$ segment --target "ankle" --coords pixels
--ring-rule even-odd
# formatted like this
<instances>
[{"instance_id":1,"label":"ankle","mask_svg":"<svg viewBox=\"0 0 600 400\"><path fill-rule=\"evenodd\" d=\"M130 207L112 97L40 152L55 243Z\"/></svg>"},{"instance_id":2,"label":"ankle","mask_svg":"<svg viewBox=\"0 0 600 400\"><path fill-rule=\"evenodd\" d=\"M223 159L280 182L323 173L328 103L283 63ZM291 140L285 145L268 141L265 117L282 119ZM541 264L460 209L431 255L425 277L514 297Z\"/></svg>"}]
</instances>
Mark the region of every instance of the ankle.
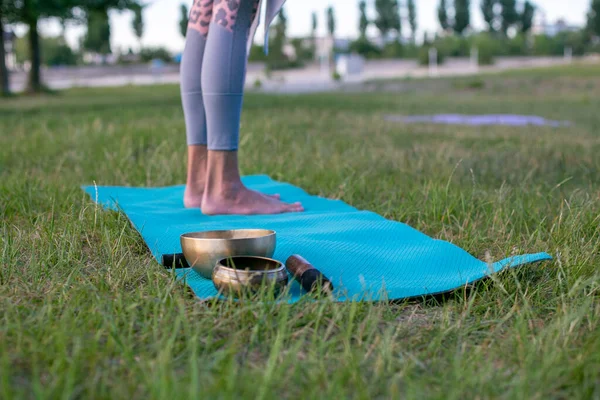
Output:
<instances>
[{"instance_id":1,"label":"ankle","mask_svg":"<svg viewBox=\"0 0 600 400\"><path fill-rule=\"evenodd\" d=\"M204 192L204 196L208 198L227 199L232 199L237 198L238 194L245 188L241 180L219 181L212 182L209 178L205 187Z\"/></svg>"},{"instance_id":2,"label":"ankle","mask_svg":"<svg viewBox=\"0 0 600 400\"><path fill-rule=\"evenodd\" d=\"M208 150L207 170L205 191L204 195L208 198L227 199L235 198L244 188L239 172L237 155L237 151L218 151Z\"/></svg>"},{"instance_id":3,"label":"ankle","mask_svg":"<svg viewBox=\"0 0 600 400\"><path fill-rule=\"evenodd\" d=\"M205 189L207 170L207 150L206 146L198 145L188 146L188 161L187 170L186 189L186 193L193 195L201 195Z\"/></svg>"},{"instance_id":4,"label":"ankle","mask_svg":"<svg viewBox=\"0 0 600 400\"><path fill-rule=\"evenodd\" d=\"M195 192L203 192L205 188L206 184L206 180L205 178L193 177L188 176L188 178L186 182L186 191L197 193Z\"/></svg>"}]
</instances>

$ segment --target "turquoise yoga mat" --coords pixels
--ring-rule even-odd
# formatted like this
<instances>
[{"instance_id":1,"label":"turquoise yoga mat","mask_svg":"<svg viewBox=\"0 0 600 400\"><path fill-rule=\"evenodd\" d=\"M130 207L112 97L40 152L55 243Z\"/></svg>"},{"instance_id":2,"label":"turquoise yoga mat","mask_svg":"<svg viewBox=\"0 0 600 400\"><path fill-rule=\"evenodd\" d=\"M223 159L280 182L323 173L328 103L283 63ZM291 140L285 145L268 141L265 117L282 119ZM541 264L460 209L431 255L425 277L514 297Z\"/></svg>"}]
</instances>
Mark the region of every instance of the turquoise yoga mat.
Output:
<instances>
[{"instance_id":1,"label":"turquoise yoga mat","mask_svg":"<svg viewBox=\"0 0 600 400\"><path fill-rule=\"evenodd\" d=\"M550 255L543 253L516 256L491 264L479 260L461 248L448 242L434 239L402 223L388 220L372 212L359 210L342 202L309 195L300 188L261 175L244 177L244 183L250 188L269 194L279 193L284 201L301 201L307 210L301 213L261 216L204 216L199 209L187 209L182 206L184 185L159 188L83 186L92 199L107 208L124 212L143 238L159 263L164 254L181 253L180 234L193 231L248 228L271 229L277 231L277 246L274 258L284 262L291 254L300 254L322 271L334 284L336 301L369 301L411 298L417 296L437 294L453 290L505 269L550 259ZM177 269L176 275L185 281L199 298L208 299L218 295L211 281L203 278L190 269ZM304 293L295 281L290 289L290 301L296 301Z\"/></svg>"}]
</instances>

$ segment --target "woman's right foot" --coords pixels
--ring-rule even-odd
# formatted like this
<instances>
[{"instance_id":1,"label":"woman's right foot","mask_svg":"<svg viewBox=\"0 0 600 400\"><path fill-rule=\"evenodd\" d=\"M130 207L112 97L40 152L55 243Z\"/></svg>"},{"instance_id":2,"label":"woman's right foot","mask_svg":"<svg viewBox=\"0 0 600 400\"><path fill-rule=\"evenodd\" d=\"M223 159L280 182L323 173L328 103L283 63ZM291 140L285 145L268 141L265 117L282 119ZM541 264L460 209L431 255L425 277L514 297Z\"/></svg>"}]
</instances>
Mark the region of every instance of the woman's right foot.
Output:
<instances>
[{"instance_id":1,"label":"woman's right foot","mask_svg":"<svg viewBox=\"0 0 600 400\"><path fill-rule=\"evenodd\" d=\"M295 212L301 212L305 210L300 203L295 203L291 204L282 202L278 198L267 196L259 192L253 191L241 185L235 189L231 188L227 190L219 192L205 192L202 200L201 209L202 213L206 215L228 215L232 214L239 215L254 215L277 214Z\"/></svg>"},{"instance_id":2,"label":"woman's right foot","mask_svg":"<svg viewBox=\"0 0 600 400\"><path fill-rule=\"evenodd\" d=\"M184 208L202 208L202 204L204 196L204 190L194 190L187 186L184 193ZM259 193L261 192L255 192L266 198L271 199L280 200L280 194L272 194L274 195Z\"/></svg>"},{"instance_id":3,"label":"woman's right foot","mask_svg":"<svg viewBox=\"0 0 600 400\"><path fill-rule=\"evenodd\" d=\"M222 215L227 214L246 215L275 214L305 211L300 203L289 204L281 201L276 197L266 195L249 189L242 184L239 171L237 151L218 151L208 150L206 182L203 194L201 208L202 213L208 215Z\"/></svg>"}]
</instances>

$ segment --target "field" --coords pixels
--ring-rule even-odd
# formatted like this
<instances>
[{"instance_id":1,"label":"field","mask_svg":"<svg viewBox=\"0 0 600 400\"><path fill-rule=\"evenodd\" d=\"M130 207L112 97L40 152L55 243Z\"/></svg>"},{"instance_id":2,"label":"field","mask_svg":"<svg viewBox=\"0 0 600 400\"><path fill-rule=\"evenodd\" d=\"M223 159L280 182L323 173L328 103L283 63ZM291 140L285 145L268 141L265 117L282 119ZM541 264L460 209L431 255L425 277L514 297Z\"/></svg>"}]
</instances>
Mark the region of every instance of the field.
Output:
<instances>
[{"instance_id":1,"label":"field","mask_svg":"<svg viewBox=\"0 0 600 400\"><path fill-rule=\"evenodd\" d=\"M497 260L513 254L548 251L556 260L507 272L444 297L392 304L305 302L291 306L260 303L201 302L153 260L140 237L122 214L101 211L79 190L81 184L155 186L181 184L185 179L185 134L178 90L176 86L80 89L34 98L21 97L0 101L0 398L96 398L100 399L197 398L454 398L544 399L600 398L600 66L577 66L455 79L421 80L372 83L368 92L283 96L248 93L242 124L241 163L244 174L264 173L300 186L311 193L334 198L408 224L433 237L451 241L481 259ZM575 124L559 128L471 127L397 124L383 121L384 114L452 113L528 113Z\"/></svg>"}]
</instances>

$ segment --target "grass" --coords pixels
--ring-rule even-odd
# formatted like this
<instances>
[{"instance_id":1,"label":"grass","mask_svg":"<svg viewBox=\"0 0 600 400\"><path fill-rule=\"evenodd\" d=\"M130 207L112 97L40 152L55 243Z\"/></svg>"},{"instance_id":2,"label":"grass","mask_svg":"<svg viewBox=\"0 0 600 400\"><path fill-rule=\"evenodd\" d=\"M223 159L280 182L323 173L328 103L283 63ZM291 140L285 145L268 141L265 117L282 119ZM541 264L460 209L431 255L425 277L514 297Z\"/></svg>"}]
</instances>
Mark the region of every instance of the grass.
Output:
<instances>
[{"instance_id":1,"label":"grass","mask_svg":"<svg viewBox=\"0 0 600 400\"><path fill-rule=\"evenodd\" d=\"M300 398L570 398L600 398L600 179L600 100L597 95L600 71L594 74L521 72L511 76L481 76L478 84L469 84L469 78L412 82L408 91L281 96L248 94L242 123L241 164L244 174L264 173L300 186L312 193L342 200L410 225L434 237L454 242L481 259L499 259L514 253L549 251L556 261L507 272L445 297L390 304L336 304L306 301L292 306L259 303L201 302L156 263L124 216L97 209L79 189L80 184L161 186L185 182L185 136L178 89L174 86L73 90L51 96L0 101L0 398ZM520 113L573 121L575 125L561 129L415 125L407 126L383 121L383 115L437 112Z\"/></svg>"}]
</instances>

